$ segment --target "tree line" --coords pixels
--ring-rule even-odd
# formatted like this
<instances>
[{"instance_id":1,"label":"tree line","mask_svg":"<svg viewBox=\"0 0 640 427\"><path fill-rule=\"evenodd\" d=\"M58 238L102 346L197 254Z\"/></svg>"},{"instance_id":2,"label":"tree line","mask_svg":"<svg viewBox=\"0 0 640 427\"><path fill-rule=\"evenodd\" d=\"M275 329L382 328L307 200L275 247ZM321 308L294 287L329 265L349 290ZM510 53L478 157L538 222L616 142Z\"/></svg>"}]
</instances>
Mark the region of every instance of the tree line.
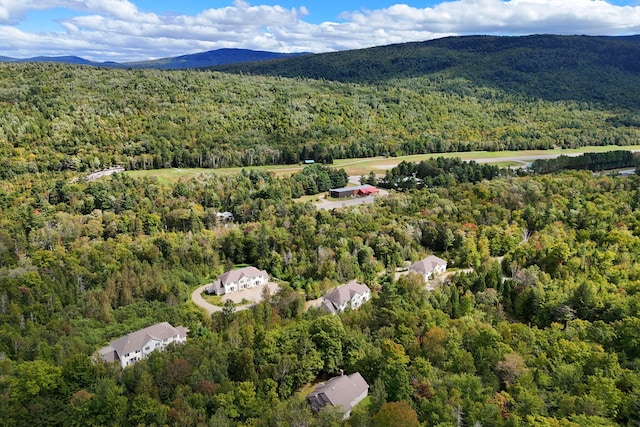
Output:
<instances>
[{"instance_id":1,"label":"tree line","mask_svg":"<svg viewBox=\"0 0 640 427\"><path fill-rule=\"evenodd\" d=\"M537 159L530 165L529 169L536 173L543 174L556 172L562 170L580 170L601 171L625 168L635 168L640 165L640 155L629 151L610 151L602 153L585 153L577 157L562 155L553 159Z\"/></svg>"},{"instance_id":2,"label":"tree line","mask_svg":"<svg viewBox=\"0 0 640 427\"><path fill-rule=\"evenodd\" d=\"M490 180L510 172L506 169L500 169L497 165L485 164L479 164L473 160L469 162L463 161L459 158L452 158L438 157L433 159L425 160L418 163L404 161L387 171L384 178L378 180L378 185L384 188L389 188L405 190L423 186L429 187L436 186L449 186L455 183L475 183L485 179Z\"/></svg>"}]
</instances>

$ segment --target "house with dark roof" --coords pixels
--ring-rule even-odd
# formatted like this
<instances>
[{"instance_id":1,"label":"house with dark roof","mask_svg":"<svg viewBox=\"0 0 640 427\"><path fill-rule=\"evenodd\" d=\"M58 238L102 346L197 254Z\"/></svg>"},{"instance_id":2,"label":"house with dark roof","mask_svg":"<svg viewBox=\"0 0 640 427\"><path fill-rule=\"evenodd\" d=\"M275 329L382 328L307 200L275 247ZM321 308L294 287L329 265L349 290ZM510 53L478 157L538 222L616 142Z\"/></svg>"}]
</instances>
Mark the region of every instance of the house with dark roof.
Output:
<instances>
[{"instance_id":1,"label":"house with dark roof","mask_svg":"<svg viewBox=\"0 0 640 427\"><path fill-rule=\"evenodd\" d=\"M227 293L250 288L268 283L269 279L268 273L264 270L259 270L255 267L251 266L246 267L226 272L220 275L212 285L204 290L208 294L223 295Z\"/></svg>"},{"instance_id":2,"label":"house with dark roof","mask_svg":"<svg viewBox=\"0 0 640 427\"><path fill-rule=\"evenodd\" d=\"M350 375L342 375L334 377L323 383L318 384L314 390L307 396L307 402L313 411L319 411L328 404L344 411L343 421L349 417L352 409L368 395L369 386L360 374L357 372Z\"/></svg>"},{"instance_id":3,"label":"house with dark roof","mask_svg":"<svg viewBox=\"0 0 640 427\"><path fill-rule=\"evenodd\" d=\"M349 187L337 188L329 190L329 196L334 198L355 197L363 197L377 194L379 191L377 188L371 185L366 184L364 185L355 186Z\"/></svg>"},{"instance_id":4,"label":"house with dark roof","mask_svg":"<svg viewBox=\"0 0 640 427\"><path fill-rule=\"evenodd\" d=\"M122 368L129 366L142 359L146 358L151 352L164 350L169 344L186 342L188 329L182 326L174 327L167 322L162 322L131 333L112 341L106 346L98 350L97 355L103 360L107 362L118 362Z\"/></svg>"},{"instance_id":5,"label":"house with dark roof","mask_svg":"<svg viewBox=\"0 0 640 427\"><path fill-rule=\"evenodd\" d=\"M447 262L439 257L431 255L411 265L408 270L422 275L425 281L432 279L435 275L445 273L447 266Z\"/></svg>"},{"instance_id":6,"label":"house with dark roof","mask_svg":"<svg viewBox=\"0 0 640 427\"><path fill-rule=\"evenodd\" d=\"M321 307L331 313L342 312L348 307L355 309L359 308L362 304L370 299L371 295L370 289L365 285L359 283L355 280L352 280L328 293L323 298Z\"/></svg>"}]
</instances>

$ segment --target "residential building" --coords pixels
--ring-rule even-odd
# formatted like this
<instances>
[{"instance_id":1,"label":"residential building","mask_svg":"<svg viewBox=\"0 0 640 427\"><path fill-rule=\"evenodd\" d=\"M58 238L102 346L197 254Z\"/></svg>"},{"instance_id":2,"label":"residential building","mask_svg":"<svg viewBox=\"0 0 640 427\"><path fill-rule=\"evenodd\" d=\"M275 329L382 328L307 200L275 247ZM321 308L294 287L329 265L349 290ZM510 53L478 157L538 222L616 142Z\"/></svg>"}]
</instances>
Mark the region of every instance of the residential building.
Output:
<instances>
[{"instance_id":1,"label":"residential building","mask_svg":"<svg viewBox=\"0 0 640 427\"><path fill-rule=\"evenodd\" d=\"M369 386L360 374L357 372L350 375L342 375L329 379L327 382L318 384L314 390L307 396L307 402L313 411L318 411L327 405L331 405L344 411L343 421L349 417L352 409L368 395L368 390Z\"/></svg>"},{"instance_id":2,"label":"residential building","mask_svg":"<svg viewBox=\"0 0 640 427\"><path fill-rule=\"evenodd\" d=\"M259 270L255 267L250 266L226 272L219 276L214 283L205 290L207 294L223 295L230 292L234 292L240 290L252 288L256 286L268 283L269 279L268 273L264 270Z\"/></svg>"},{"instance_id":3,"label":"residential building","mask_svg":"<svg viewBox=\"0 0 640 427\"><path fill-rule=\"evenodd\" d=\"M129 366L140 360L145 358L152 352L157 350L161 351L168 345L172 343L184 343L186 340L188 329L182 326L174 327L167 322L162 322L134 332L110 342L109 345L98 350L98 354L101 359L107 362L118 362L122 368Z\"/></svg>"},{"instance_id":4,"label":"residential building","mask_svg":"<svg viewBox=\"0 0 640 427\"><path fill-rule=\"evenodd\" d=\"M432 279L435 275L444 273L446 271L447 265L446 261L434 255L431 255L413 264L409 268L409 272L415 272L423 276L424 280L428 280Z\"/></svg>"},{"instance_id":5,"label":"residential building","mask_svg":"<svg viewBox=\"0 0 640 427\"><path fill-rule=\"evenodd\" d=\"M234 216L231 212L227 211L223 212L220 212L216 213L216 219L218 222L225 223L229 223L234 221Z\"/></svg>"},{"instance_id":6,"label":"residential building","mask_svg":"<svg viewBox=\"0 0 640 427\"><path fill-rule=\"evenodd\" d=\"M322 307L331 313L342 312L348 307L356 309L365 302L370 299L371 295L370 289L365 285L359 283L355 280L353 280L339 287L330 292L323 297Z\"/></svg>"}]
</instances>

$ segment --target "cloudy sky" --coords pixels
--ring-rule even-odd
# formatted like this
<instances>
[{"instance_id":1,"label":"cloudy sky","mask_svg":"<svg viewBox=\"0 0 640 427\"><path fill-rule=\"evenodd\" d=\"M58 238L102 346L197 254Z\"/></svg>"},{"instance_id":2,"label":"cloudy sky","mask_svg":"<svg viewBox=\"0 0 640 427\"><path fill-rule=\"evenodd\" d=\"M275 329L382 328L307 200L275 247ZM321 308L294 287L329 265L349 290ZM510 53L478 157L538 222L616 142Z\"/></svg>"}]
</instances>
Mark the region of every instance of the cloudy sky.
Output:
<instances>
[{"instance_id":1,"label":"cloudy sky","mask_svg":"<svg viewBox=\"0 0 640 427\"><path fill-rule=\"evenodd\" d=\"M289 0L229 0L225 1L193 0L0 0L0 55L21 58L39 55L75 55L94 60L131 61L181 55L226 47L285 52L321 52L360 48L401 42L426 40L451 35L481 34L512 35L550 33L559 34L626 35L640 33L640 0L470 0L412 1L397 3L392 0L375 0L364 2Z\"/></svg>"}]
</instances>

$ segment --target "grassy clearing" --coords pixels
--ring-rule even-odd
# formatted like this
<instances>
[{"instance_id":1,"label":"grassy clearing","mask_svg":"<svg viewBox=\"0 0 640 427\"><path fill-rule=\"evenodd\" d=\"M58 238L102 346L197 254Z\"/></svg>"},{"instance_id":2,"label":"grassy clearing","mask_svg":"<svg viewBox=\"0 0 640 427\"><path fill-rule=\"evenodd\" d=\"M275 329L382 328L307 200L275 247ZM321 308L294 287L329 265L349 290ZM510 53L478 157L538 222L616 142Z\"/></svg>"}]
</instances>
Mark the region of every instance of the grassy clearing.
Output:
<instances>
[{"instance_id":1,"label":"grassy clearing","mask_svg":"<svg viewBox=\"0 0 640 427\"><path fill-rule=\"evenodd\" d=\"M315 202L319 201L321 197L321 196L326 193L318 193L320 194L312 195L306 195L296 199L293 200L296 202L302 203L311 202Z\"/></svg>"},{"instance_id":2,"label":"grassy clearing","mask_svg":"<svg viewBox=\"0 0 640 427\"><path fill-rule=\"evenodd\" d=\"M601 152L625 150L640 151L640 145L631 146L591 146L572 149L531 150L490 152L484 151L422 154L397 157L382 157L351 159L337 159L332 166L338 168L344 168L348 175L353 176L367 175L372 171L377 174L381 174L403 161L412 162L418 162L438 157L458 157L466 161L473 160L490 163L496 163L500 166L519 166L538 157L566 155L577 155L589 152ZM185 178L203 175L230 175L239 173L242 169L266 171L281 176L290 175L303 169L305 165L280 165L276 166L259 166L242 168L238 167L231 168L211 169L194 168L184 169L175 168L141 171L131 171L125 172L135 177L154 177L162 181L173 181ZM517 160L520 158L528 158L525 160Z\"/></svg>"},{"instance_id":3,"label":"grassy clearing","mask_svg":"<svg viewBox=\"0 0 640 427\"><path fill-rule=\"evenodd\" d=\"M512 167L517 167L526 166L527 162L513 161L503 161L499 162L492 162L490 163L501 168Z\"/></svg>"},{"instance_id":4,"label":"grassy clearing","mask_svg":"<svg viewBox=\"0 0 640 427\"><path fill-rule=\"evenodd\" d=\"M162 181L174 181L183 178L212 175L224 176L237 174L244 170L259 170L273 173L276 175L290 175L298 171L302 170L304 166L300 165L279 165L275 166L265 166L224 168L216 169L194 168L174 168L147 170L127 171L127 173L134 177L154 177Z\"/></svg>"},{"instance_id":5,"label":"grassy clearing","mask_svg":"<svg viewBox=\"0 0 640 427\"><path fill-rule=\"evenodd\" d=\"M222 300L222 296L216 295L209 295L205 293L202 294L203 299L213 305L218 306L223 306L225 305L223 301Z\"/></svg>"}]
</instances>

